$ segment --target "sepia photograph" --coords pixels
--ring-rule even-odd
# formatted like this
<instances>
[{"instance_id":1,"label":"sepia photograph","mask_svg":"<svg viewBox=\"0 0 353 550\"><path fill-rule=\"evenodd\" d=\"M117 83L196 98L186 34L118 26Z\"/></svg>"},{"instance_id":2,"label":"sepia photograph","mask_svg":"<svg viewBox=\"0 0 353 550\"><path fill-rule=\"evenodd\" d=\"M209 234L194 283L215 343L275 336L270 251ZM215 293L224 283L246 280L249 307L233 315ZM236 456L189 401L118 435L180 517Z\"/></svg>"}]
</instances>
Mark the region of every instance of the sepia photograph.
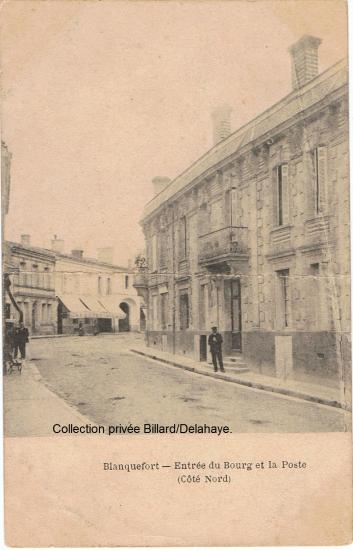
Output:
<instances>
[{"instance_id":1,"label":"sepia photograph","mask_svg":"<svg viewBox=\"0 0 353 550\"><path fill-rule=\"evenodd\" d=\"M13 0L2 5L1 42L1 148L3 316L3 393L5 456L23 438L23 446L51 440L51 446L65 446L69 438L110 436L121 439L139 434L159 447L158 436L188 440L207 435L215 440L242 434L332 434L351 431L351 338L347 3L340 0L197 1ZM106 471L127 470L109 450L110 441L100 459ZM305 468L301 456L283 456L283 470ZM228 456L223 468L250 470L254 467ZM137 467L151 477L158 467L146 462ZM17 540L11 520L11 541L23 542L23 526ZM122 540L107 537L100 542L110 546ZM142 539L123 539L127 545L140 544ZM10 496L12 515L19 504ZM58 541L39 537L38 544Z\"/></svg>"}]
</instances>

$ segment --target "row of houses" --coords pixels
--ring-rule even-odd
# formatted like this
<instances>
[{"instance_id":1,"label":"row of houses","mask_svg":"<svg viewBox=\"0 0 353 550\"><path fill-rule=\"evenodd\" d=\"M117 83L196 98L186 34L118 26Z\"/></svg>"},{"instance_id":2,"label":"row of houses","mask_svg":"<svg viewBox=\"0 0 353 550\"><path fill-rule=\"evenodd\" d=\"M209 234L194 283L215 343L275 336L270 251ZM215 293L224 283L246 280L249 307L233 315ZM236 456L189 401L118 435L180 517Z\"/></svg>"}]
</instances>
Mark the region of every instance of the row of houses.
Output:
<instances>
[{"instance_id":1,"label":"row of houses","mask_svg":"<svg viewBox=\"0 0 353 550\"><path fill-rule=\"evenodd\" d=\"M99 332L144 331L145 323L145 316L143 304L132 285L132 277L128 268L113 264L112 260L113 250L109 248L99 249L97 258L86 258L82 250L72 250L70 254L64 253L64 243L61 239L53 238L50 249L31 246L29 235L22 235L20 243L5 242L5 259L4 272L9 274L12 294L23 316L24 323L32 335L65 334L75 334L82 330L86 334L94 334ZM5 295L5 319L18 320L19 313L10 299L9 295Z\"/></svg>"},{"instance_id":2,"label":"row of houses","mask_svg":"<svg viewBox=\"0 0 353 550\"><path fill-rule=\"evenodd\" d=\"M208 358L207 335L212 325L217 325L224 338L225 355L239 356L253 369L264 374L331 385L350 377L349 193L348 149L348 76L346 59L318 75L318 50L321 39L305 35L290 49L293 89L286 97L234 132L230 132L229 107L225 106L213 114L215 146L172 181L162 176L154 180L155 196L146 206L141 224L145 235L147 263L136 276L134 285L148 306L147 345L171 352L189 356L205 362Z\"/></svg>"}]
</instances>

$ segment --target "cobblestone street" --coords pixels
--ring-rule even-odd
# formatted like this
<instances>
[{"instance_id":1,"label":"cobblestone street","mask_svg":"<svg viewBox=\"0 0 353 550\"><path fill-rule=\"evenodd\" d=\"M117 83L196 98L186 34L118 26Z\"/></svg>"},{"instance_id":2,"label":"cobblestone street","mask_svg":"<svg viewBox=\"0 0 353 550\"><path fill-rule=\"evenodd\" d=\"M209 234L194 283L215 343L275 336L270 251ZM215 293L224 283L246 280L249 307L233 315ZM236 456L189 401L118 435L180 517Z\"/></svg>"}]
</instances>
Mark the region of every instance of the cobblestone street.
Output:
<instances>
[{"instance_id":1,"label":"cobblestone street","mask_svg":"<svg viewBox=\"0 0 353 550\"><path fill-rule=\"evenodd\" d=\"M31 340L29 347L30 361L37 366L44 382L51 390L92 422L106 424L156 422L164 425L176 422L218 424L229 425L233 432L297 432L338 431L344 429L344 411L251 389L177 369L133 354L128 351L130 347L143 339L140 335L121 334L92 337L49 338ZM26 377L18 377L17 385L26 384Z\"/></svg>"}]
</instances>

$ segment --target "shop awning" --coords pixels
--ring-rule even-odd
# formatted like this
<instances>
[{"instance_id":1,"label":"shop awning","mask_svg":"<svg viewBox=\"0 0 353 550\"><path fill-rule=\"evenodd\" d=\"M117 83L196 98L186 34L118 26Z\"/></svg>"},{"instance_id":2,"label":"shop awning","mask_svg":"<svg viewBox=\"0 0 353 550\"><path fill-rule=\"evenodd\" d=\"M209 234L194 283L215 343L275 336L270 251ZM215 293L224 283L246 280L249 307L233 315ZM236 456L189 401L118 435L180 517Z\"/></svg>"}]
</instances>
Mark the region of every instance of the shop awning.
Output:
<instances>
[{"instance_id":1,"label":"shop awning","mask_svg":"<svg viewBox=\"0 0 353 550\"><path fill-rule=\"evenodd\" d=\"M123 312L119 305L122 301L118 298L120 297L112 296L101 296L103 297L99 297L99 302L103 305L105 309L111 312L112 316L117 318L124 319L126 318L126 313Z\"/></svg>"},{"instance_id":2,"label":"shop awning","mask_svg":"<svg viewBox=\"0 0 353 550\"><path fill-rule=\"evenodd\" d=\"M98 318L113 318L125 319L126 315L120 308L117 300L112 297L88 296L60 295L56 296L63 304L70 313L71 318L77 317Z\"/></svg>"},{"instance_id":3,"label":"shop awning","mask_svg":"<svg viewBox=\"0 0 353 550\"><path fill-rule=\"evenodd\" d=\"M70 295L57 295L58 298L63 304L69 312L70 312L71 316L84 316L88 317L90 313L90 309L83 304L80 300L78 296Z\"/></svg>"}]
</instances>

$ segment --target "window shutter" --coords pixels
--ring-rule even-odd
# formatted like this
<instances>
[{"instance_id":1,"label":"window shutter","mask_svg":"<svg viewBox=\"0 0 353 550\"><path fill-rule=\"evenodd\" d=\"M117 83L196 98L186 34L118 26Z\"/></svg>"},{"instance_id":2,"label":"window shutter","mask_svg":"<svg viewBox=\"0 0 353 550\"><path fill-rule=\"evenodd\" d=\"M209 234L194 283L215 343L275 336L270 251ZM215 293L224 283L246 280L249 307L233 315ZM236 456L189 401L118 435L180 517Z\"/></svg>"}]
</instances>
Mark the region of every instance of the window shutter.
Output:
<instances>
[{"instance_id":1,"label":"window shutter","mask_svg":"<svg viewBox=\"0 0 353 550\"><path fill-rule=\"evenodd\" d=\"M186 218L185 216L180 219L179 226L179 260L184 260L187 256L187 223Z\"/></svg>"},{"instance_id":2,"label":"window shutter","mask_svg":"<svg viewBox=\"0 0 353 550\"><path fill-rule=\"evenodd\" d=\"M159 238L159 264L162 269L166 266L167 256L167 232L164 230L160 233Z\"/></svg>"},{"instance_id":3,"label":"window shutter","mask_svg":"<svg viewBox=\"0 0 353 550\"><path fill-rule=\"evenodd\" d=\"M152 255L152 271L156 271L157 269L157 236L155 235L153 235L152 240L152 251L151 249Z\"/></svg>"},{"instance_id":4,"label":"window shutter","mask_svg":"<svg viewBox=\"0 0 353 550\"><path fill-rule=\"evenodd\" d=\"M285 164L281 166L282 176L282 201L283 221L283 225L285 225L289 223L289 193L288 170L288 165Z\"/></svg>"},{"instance_id":5,"label":"window shutter","mask_svg":"<svg viewBox=\"0 0 353 550\"><path fill-rule=\"evenodd\" d=\"M233 189L231 191L231 202L230 206L231 212L231 224L232 226L236 226L237 224L236 199L236 191L237 190Z\"/></svg>"},{"instance_id":6,"label":"window shutter","mask_svg":"<svg viewBox=\"0 0 353 550\"><path fill-rule=\"evenodd\" d=\"M317 149L317 162L319 195L318 199L319 209L320 212L324 212L326 208L326 196L327 174L327 146L318 146Z\"/></svg>"},{"instance_id":7,"label":"window shutter","mask_svg":"<svg viewBox=\"0 0 353 550\"><path fill-rule=\"evenodd\" d=\"M277 226L278 224L278 176L277 172L279 167L275 167L272 171L272 215L273 225Z\"/></svg>"}]
</instances>

